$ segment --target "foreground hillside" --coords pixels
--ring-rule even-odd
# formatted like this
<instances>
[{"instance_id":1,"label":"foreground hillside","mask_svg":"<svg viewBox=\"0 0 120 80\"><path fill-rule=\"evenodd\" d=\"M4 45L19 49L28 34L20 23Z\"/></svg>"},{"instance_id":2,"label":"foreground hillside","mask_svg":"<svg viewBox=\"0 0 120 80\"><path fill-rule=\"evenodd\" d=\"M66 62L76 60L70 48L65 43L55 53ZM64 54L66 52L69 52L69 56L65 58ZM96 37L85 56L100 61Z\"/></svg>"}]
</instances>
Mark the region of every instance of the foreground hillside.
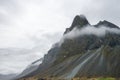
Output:
<instances>
[{"instance_id":1,"label":"foreground hillside","mask_svg":"<svg viewBox=\"0 0 120 80\"><path fill-rule=\"evenodd\" d=\"M15 79L20 80L119 80L120 74L120 28L117 26L107 21L101 21L97 24L95 25L91 25L88 21L85 16L81 15L80 16L76 16L73 21L73 22L69 29L68 27L64 33L63 38L57 43L49 50L47 55L45 55L43 60L41 64L34 70L24 75L24 71Z\"/></svg>"}]
</instances>

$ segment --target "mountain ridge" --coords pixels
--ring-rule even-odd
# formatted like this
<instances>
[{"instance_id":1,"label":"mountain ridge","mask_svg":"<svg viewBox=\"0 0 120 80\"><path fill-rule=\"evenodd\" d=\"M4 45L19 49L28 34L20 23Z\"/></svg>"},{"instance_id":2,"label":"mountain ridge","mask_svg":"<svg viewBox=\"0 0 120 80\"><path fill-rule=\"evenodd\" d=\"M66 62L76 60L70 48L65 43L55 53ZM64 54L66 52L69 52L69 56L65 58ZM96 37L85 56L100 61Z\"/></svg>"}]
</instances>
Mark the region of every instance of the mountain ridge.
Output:
<instances>
[{"instance_id":1,"label":"mountain ridge","mask_svg":"<svg viewBox=\"0 0 120 80\"><path fill-rule=\"evenodd\" d=\"M26 80L30 80L27 78L31 77L35 78L35 80L43 78L54 78L70 80L75 77L116 77L120 77L120 52L120 36L119 32L118 34L111 32L108 31L104 36L100 37L93 34L87 35L80 35L76 37L72 38L65 38L63 42L60 46L57 45L52 48L47 52L49 53L45 55L43 61L36 70L24 76L19 78L19 80L25 79ZM67 28L63 36L67 35L77 27L79 29L90 25L91 26L86 18L87 17L81 16L76 16L73 21L72 25L69 27L71 28ZM120 32L120 28L117 26L107 21L102 21L92 27L96 27L105 26L109 28L116 29ZM59 44L59 41L58 43L55 44Z\"/></svg>"}]
</instances>

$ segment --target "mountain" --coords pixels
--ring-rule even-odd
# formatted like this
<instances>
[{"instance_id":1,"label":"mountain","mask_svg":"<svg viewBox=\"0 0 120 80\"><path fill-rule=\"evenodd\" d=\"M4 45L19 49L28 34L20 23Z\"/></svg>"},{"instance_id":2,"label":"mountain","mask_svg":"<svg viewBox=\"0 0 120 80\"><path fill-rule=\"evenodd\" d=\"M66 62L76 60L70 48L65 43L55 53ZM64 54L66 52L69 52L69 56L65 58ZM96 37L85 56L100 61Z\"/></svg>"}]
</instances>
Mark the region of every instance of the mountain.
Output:
<instances>
[{"instance_id":1,"label":"mountain","mask_svg":"<svg viewBox=\"0 0 120 80\"><path fill-rule=\"evenodd\" d=\"M17 80L45 80L49 79L56 80L60 79L61 80L70 80L74 78L81 78L85 77L89 78L100 77L110 77L119 78L120 76L120 28L114 24L110 22L103 20L105 21L101 21L95 25L91 25L88 21L86 17L83 15L77 15L74 19L72 24L69 29L68 27L64 33L63 38L59 41L61 42L56 43L54 47L52 47L44 57L44 58L41 64L35 70L30 73L18 78Z\"/></svg>"},{"instance_id":2,"label":"mountain","mask_svg":"<svg viewBox=\"0 0 120 80\"><path fill-rule=\"evenodd\" d=\"M28 74L34 71L39 68L39 66L42 62L43 58L41 58L37 60L30 64L22 73L17 76L14 77L17 78L23 77L23 76Z\"/></svg>"}]
</instances>

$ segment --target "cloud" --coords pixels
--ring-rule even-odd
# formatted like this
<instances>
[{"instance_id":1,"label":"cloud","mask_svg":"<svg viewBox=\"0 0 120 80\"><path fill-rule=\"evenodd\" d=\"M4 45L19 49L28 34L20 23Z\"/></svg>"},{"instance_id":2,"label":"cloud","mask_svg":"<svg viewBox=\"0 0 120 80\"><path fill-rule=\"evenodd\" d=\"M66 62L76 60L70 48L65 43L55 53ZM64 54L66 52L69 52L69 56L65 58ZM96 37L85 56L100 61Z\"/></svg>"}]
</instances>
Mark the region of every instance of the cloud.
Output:
<instances>
[{"instance_id":1,"label":"cloud","mask_svg":"<svg viewBox=\"0 0 120 80\"><path fill-rule=\"evenodd\" d=\"M69 22L70 20L66 17L64 15L61 11L61 3L54 3L57 1L53 0L49 1L45 0L41 2L42 1L37 0L33 1L34 0L19 0L17 1L12 0L8 1L0 1L5 3L2 5L8 8L9 9L3 8L0 5L0 9L2 12L2 9L5 13L0 12L2 15L3 13L1 20L2 18L1 22L0 26L1 26L0 30L1 32L0 36L1 40L0 41L1 45L0 46L1 48L6 47L15 47L22 48L20 47L28 48L32 48L34 46L33 42L30 41L32 40L27 39L27 35L33 36L36 32L42 31L40 32L43 33L47 31L50 32L56 33L56 31L61 33L62 34L65 28ZM7 7L9 5L11 6L12 4L16 4L14 7L16 8L12 10L11 9L12 7ZM15 11L17 10L19 12L13 12ZM10 14L9 10L10 11L12 12ZM7 24L9 25L4 25ZM16 6L17 4L18 6ZM26 44L23 44L24 43Z\"/></svg>"},{"instance_id":2,"label":"cloud","mask_svg":"<svg viewBox=\"0 0 120 80\"><path fill-rule=\"evenodd\" d=\"M35 34L31 36L27 36L30 41L34 43L32 44L36 44L30 49L18 48L1 48L0 51L0 65L1 63L0 70L0 74L11 74L11 72L14 73L18 74L19 73L24 70L27 66L36 60L39 59L44 56L51 47L51 45L52 45L58 41L61 35L59 32L56 32L55 35L53 31L53 33L51 32L45 32L41 33L40 31ZM26 43L21 43L24 44ZM50 34L47 34L48 33Z\"/></svg>"},{"instance_id":3,"label":"cloud","mask_svg":"<svg viewBox=\"0 0 120 80\"><path fill-rule=\"evenodd\" d=\"M89 26L84 26L83 28L79 29L76 27L71 31L64 35L62 39L60 40L59 45L60 47L61 45L64 41L66 39L73 39L80 36L89 35L95 35L99 37L102 37L106 35L106 33L110 32L111 33L120 34L120 29L116 28L111 28L107 26L101 26L97 27L88 25Z\"/></svg>"},{"instance_id":4,"label":"cloud","mask_svg":"<svg viewBox=\"0 0 120 80\"><path fill-rule=\"evenodd\" d=\"M11 72L14 73L20 73L24 68L25 70L25 66L26 68L28 64L29 66L29 64L37 59L39 59L39 56L36 54L40 53L40 52L24 49L10 48L6 48L8 49L0 49L0 66L1 64L0 69L0 74L11 74ZM43 56L42 54L41 57Z\"/></svg>"},{"instance_id":5,"label":"cloud","mask_svg":"<svg viewBox=\"0 0 120 80\"><path fill-rule=\"evenodd\" d=\"M55 32L57 33L51 32L45 32L41 34L41 32L39 32L33 35L34 36L29 36L29 39L33 42L35 43L33 44L37 44L32 48L32 50L40 52L44 54L47 54L47 52L52 46L54 44L57 42L58 42L62 35L61 36L61 32ZM49 34L48 35L48 33L49 33Z\"/></svg>"}]
</instances>

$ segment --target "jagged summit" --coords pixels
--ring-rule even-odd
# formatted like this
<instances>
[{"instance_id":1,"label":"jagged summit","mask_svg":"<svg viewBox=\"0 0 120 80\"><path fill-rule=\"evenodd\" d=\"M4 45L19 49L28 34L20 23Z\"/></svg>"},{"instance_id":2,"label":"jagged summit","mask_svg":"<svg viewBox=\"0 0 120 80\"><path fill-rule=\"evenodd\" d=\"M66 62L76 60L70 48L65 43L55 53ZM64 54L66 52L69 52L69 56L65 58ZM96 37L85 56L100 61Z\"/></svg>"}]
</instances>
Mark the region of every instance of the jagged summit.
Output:
<instances>
[{"instance_id":1,"label":"jagged summit","mask_svg":"<svg viewBox=\"0 0 120 80\"><path fill-rule=\"evenodd\" d=\"M90 24L89 23L85 16L83 15L79 15L75 16L75 17L71 26L71 28L74 28L76 26L81 26L79 27L86 25Z\"/></svg>"},{"instance_id":2,"label":"jagged summit","mask_svg":"<svg viewBox=\"0 0 120 80\"><path fill-rule=\"evenodd\" d=\"M104 20L105 21L100 21L99 23L95 25L95 27L104 26L111 28L120 28L118 26L108 21Z\"/></svg>"},{"instance_id":3,"label":"jagged summit","mask_svg":"<svg viewBox=\"0 0 120 80\"><path fill-rule=\"evenodd\" d=\"M64 33L65 34L71 31L75 28L81 29L81 28L86 26L87 25L91 25L88 21L86 17L83 15L76 15L75 18L74 18L72 23L70 27L68 29L67 27ZM120 29L118 26L106 20L102 20L104 21L99 21L96 25L92 25L95 27L99 27L103 26L111 28L116 28Z\"/></svg>"},{"instance_id":4,"label":"jagged summit","mask_svg":"<svg viewBox=\"0 0 120 80\"><path fill-rule=\"evenodd\" d=\"M76 15L74 19L73 20L72 24L71 24L70 28L67 28L64 34L68 33L70 31L74 28L76 28L74 27L80 28L84 26L89 25L89 23L87 19L84 15Z\"/></svg>"}]
</instances>

